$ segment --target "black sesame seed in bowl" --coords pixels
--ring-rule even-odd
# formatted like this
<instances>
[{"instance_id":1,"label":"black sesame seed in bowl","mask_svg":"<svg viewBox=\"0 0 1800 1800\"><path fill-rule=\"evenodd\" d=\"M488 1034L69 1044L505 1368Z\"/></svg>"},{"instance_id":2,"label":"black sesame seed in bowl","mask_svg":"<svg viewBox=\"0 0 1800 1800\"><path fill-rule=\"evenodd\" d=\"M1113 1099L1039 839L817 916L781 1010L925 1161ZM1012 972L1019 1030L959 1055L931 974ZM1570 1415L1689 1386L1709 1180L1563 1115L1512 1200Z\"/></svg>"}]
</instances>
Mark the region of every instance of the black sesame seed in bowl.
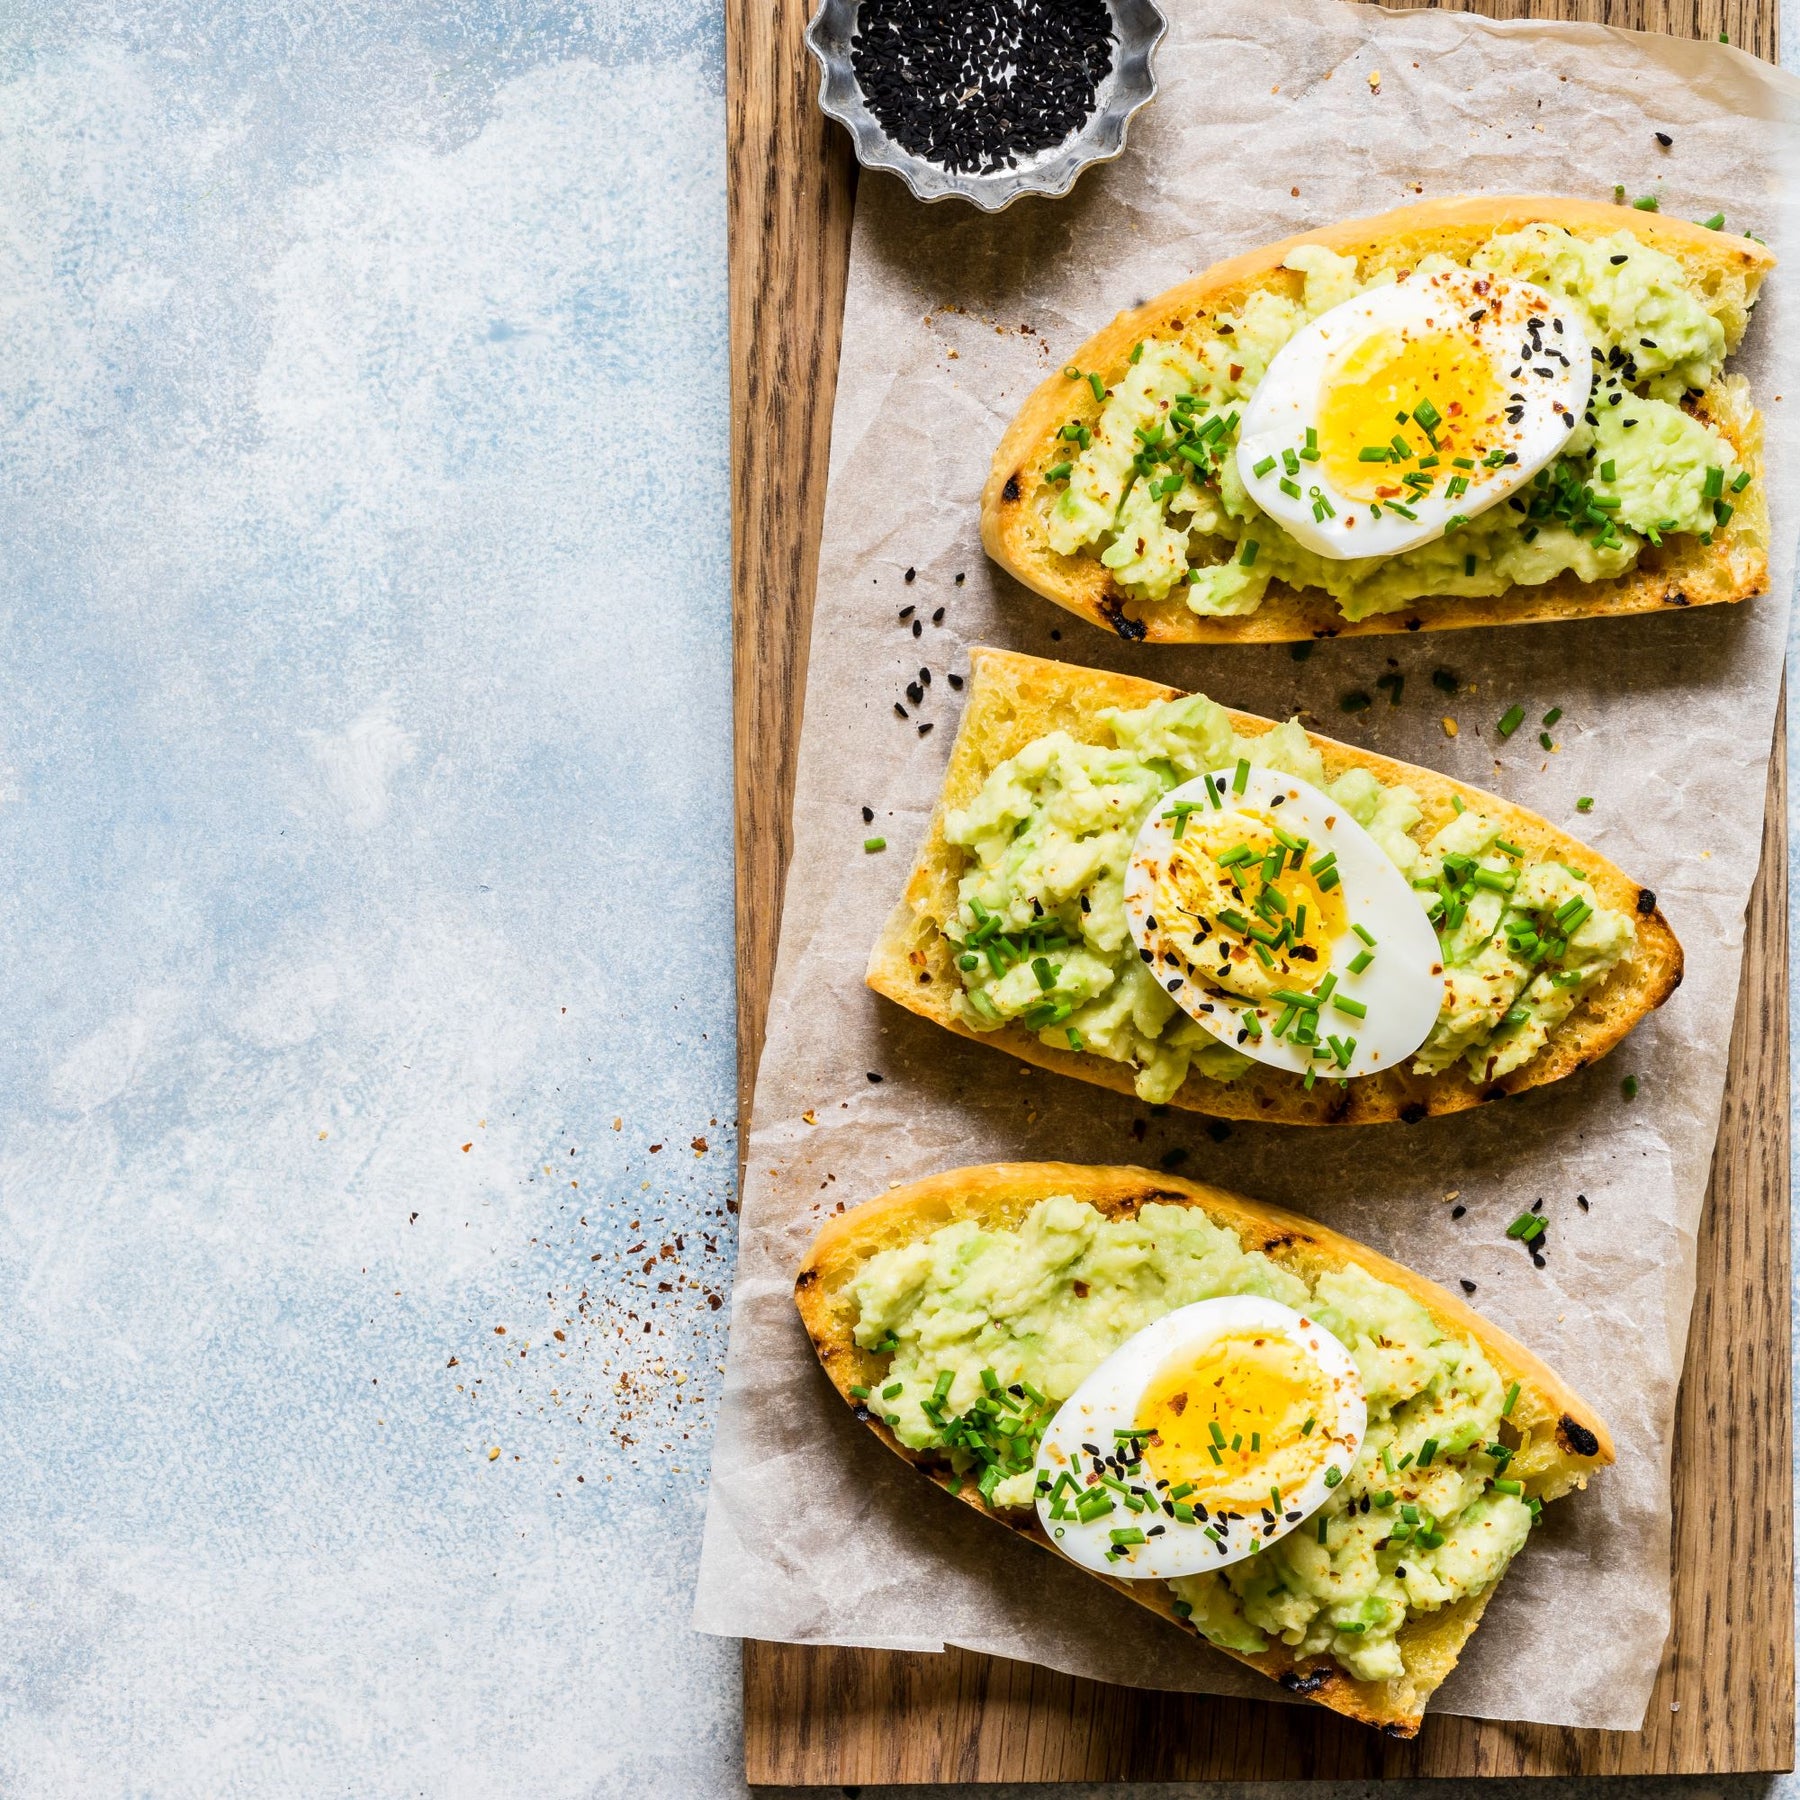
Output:
<instances>
[{"instance_id":1,"label":"black sesame seed in bowl","mask_svg":"<svg viewBox=\"0 0 1800 1800\"><path fill-rule=\"evenodd\" d=\"M1156 91L1150 60L1166 24L1154 0L823 0L807 31L807 43L824 71L819 104L850 131L862 165L896 172L918 199L965 198L986 212L1000 210L1026 191L1056 196L1069 191L1083 167L1119 154L1130 118Z\"/></svg>"}]
</instances>

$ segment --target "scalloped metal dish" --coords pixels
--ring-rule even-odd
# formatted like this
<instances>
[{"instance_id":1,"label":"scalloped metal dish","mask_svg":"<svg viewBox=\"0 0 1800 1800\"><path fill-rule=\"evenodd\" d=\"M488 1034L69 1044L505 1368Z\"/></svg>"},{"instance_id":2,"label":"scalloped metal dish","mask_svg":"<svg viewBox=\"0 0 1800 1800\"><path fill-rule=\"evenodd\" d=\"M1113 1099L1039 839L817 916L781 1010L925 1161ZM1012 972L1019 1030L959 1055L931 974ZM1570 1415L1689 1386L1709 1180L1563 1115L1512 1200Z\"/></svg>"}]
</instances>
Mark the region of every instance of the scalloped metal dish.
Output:
<instances>
[{"instance_id":1,"label":"scalloped metal dish","mask_svg":"<svg viewBox=\"0 0 1800 1800\"><path fill-rule=\"evenodd\" d=\"M859 164L896 173L916 198L930 203L955 196L987 212L999 212L1027 192L1052 197L1066 194L1087 166L1115 158L1123 150L1130 118L1157 92L1151 58L1166 29L1166 20L1154 0L1106 0L1116 38L1112 69L1098 89L1094 111L1075 135L1016 167L987 174L954 172L899 147L866 108L850 57L860 0L822 0L806 31L806 43L823 70L819 101L822 111L843 124L852 136Z\"/></svg>"}]
</instances>

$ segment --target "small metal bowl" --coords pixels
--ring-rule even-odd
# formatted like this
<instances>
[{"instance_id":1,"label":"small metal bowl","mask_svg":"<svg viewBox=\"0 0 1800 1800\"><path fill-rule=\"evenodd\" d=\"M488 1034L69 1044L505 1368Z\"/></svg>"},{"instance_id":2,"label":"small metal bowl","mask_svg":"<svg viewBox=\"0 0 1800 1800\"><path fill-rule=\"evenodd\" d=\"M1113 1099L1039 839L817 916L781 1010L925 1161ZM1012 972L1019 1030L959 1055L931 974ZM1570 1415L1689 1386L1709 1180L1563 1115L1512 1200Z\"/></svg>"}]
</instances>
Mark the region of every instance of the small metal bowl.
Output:
<instances>
[{"instance_id":1,"label":"small metal bowl","mask_svg":"<svg viewBox=\"0 0 1800 1800\"><path fill-rule=\"evenodd\" d=\"M1112 69L1097 89L1093 111L1076 135L1014 167L985 174L952 171L898 146L866 107L851 60L851 45L856 29L859 0L822 0L806 31L806 43L823 70L819 101L822 111L844 125L852 136L858 161L865 167L888 170L898 175L915 197L928 203L956 196L989 213L1003 210L1024 193L1064 196L1087 165L1113 159L1123 150L1129 119L1157 92L1151 57L1167 26L1155 0L1106 0L1115 38Z\"/></svg>"}]
</instances>

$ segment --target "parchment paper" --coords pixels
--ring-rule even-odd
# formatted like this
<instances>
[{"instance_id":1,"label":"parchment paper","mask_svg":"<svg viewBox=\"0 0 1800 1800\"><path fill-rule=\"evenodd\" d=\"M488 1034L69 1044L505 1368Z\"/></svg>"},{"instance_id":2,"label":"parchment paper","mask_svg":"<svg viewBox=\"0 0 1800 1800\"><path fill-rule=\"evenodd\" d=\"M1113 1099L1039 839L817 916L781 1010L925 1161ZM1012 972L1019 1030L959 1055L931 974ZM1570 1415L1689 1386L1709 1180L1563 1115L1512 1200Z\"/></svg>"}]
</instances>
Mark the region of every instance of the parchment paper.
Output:
<instances>
[{"instance_id":1,"label":"parchment paper","mask_svg":"<svg viewBox=\"0 0 1800 1800\"><path fill-rule=\"evenodd\" d=\"M1454 1712L1615 1729L1639 1726L1668 1625L1670 1424L1693 1292L1695 1236L1718 1120L1792 583L1794 413L1800 409L1789 270L1772 279L1738 359L1766 409L1776 525L1770 595L1747 605L1632 619L1342 642L1295 661L1287 647L1169 651L1118 642L1005 580L980 553L975 503L994 443L1032 386L1116 311L1225 256L1315 224L1458 192L1658 193L1665 210L1750 228L1800 267L1788 203L1800 85L1735 50L1587 28L1378 10L1326 0L1182 0L1158 62L1162 95L1134 124L1129 152L1056 205L1028 201L995 218L912 204L894 182L866 177L859 195L795 810L796 845L750 1145L730 1352L697 1602L700 1629L761 1638L936 1649L950 1642L1117 1682L1271 1696L1268 1685L938 1493L856 1423L819 1372L791 1305L791 1275L823 1214L938 1168L1005 1157L1164 1164L1317 1215L1446 1284L1475 1280L1474 1304L1569 1375L1612 1425L1620 1458L1585 1494L1557 1504L1507 1577L1438 1706ZM861 982L869 946L898 893L939 786L961 704L945 678L979 641L1136 672L1278 718L1299 710L1325 732L1486 785L1565 824L1654 889L1687 949L1686 984L1604 1063L1541 1092L1421 1126L1284 1131L1152 1110L955 1038L871 995ZM1541 1195L1550 1223L1545 1271L1503 1235L1508 1219ZM1531 723L1502 745L1493 723L1516 700ZM1535 726L1552 704L1565 710L1546 755ZM1348 716L1337 699L1352 688L1376 695L1373 709ZM1472 684L1450 701L1431 684L1440 667ZM902 693L923 667L933 676L922 707ZM1374 683L1388 671L1405 675L1398 707Z\"/></svg>"}]
</instances>

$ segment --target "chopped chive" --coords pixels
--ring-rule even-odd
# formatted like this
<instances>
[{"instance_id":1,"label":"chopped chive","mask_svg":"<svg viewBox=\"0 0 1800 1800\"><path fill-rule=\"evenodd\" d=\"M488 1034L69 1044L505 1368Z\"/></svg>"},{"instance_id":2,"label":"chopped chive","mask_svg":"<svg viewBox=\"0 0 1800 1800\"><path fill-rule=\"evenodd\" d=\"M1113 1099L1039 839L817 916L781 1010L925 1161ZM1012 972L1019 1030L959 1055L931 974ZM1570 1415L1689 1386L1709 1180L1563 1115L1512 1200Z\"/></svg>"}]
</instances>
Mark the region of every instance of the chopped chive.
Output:
<instances>
[{"instance_id":1,"label":"chopped chive","mask_svg":"<svg viewBox=\"0 0 1800 1800\"><path fill-rule=\"evenodd\" d=\"M1231 784L1233 793L1241 795L1245 792L1250 771L1250 766L1247 759L1240 759L1236 766Z\"/></svg>"},{"instance_id":2,"label":"chopped chive","mask_svg":"<svg viewBox=\"0 0 1800 1800\"><path fill-rule=\"evenodd\" d=\"M1577 797L1575 804L1577 811L1585 814L1592 811L1594 804L1594 799L1590 796Z\"/></svg>"},{"instance_id":3,"label":"chopped chive","mask_svg":"<svg viewBox=\"0 0 1800 1800\"><path fill-rule=\"evenodd\" d=\"M1720 210L1699 223L1706 229L1715 230L1721 230L1725 223L1725 214ZM1727 41L1726 34L1721 34L1721 41Z\"/></svg>"},{"instance_id":4,"label":"chopped chive","mask_svg":"<svg viewBox=\"0 0 1800 1800\"><path fill-rule=\"evenodd\" d=\"M1521 1384L1515 1380L1510 1384L1501 1410L1502 1416L1510 1416L1516 1401L1520 1392Z\"/></svg>"},{"instance_id":5,"label":"chopped chive","mask_svg":"<svg viewBox=\"0 0 1800 1800\"><path fill-rule=\"evenodd\" d=\"M1316 1540L1321 1545L1325 1545L1327 1541L1327 1526L1328 1522L1325 1514L1322 1510L1317 1517Z\"/></svg>"},{"instance_id":6,"label":"chopped chive","mask_svg":"<svg viewBox=\"0 0 1800 1800\"><path fill-rule=\"evenodd\" d=\"M1043 479L1047 482L1055 482L1067 479L1072 472L1072 463L1065 461L1046 471Z\"/></svg>"},{"instance_id":7,"label":"chopped chive","mask_svg":"<svg viewBox=\"0 0 1800 1800\"><path fill-rule=\"evenodd\" d=\"M1328 1489L1333 1489L1340 1484L1343 1478L1342 1471L1334 1464L1327 1468L1324 1479Z\"/></svg>"},{"instance_id":8,"label":"chopped chive","mask_svg":"<svg viewBox=\"0 0 1800 1800\"><path fill-rule=\"evenodd\" d=\"M1658 196L1652 194L1638 197L1631 202L1634 209L1649 212L1656 212L1660 210L1660 202Z\"/></svg>"},{"instance_id":9,"label":"chopped chive","mask_svg":"<svg viewBox=\"0 0 1800 1800\"><path fill-rule=\"evenodd\" d=\"M1744 470L1737 475L1730 485L1730 490L1734 493L1740 493L1751 481L1750 471Z\"/></svg>"},{"instance_id":10,"label":"chopped chive","mask_svg":"<svg viewBox=\"0 0 1800 1800\"><path fill-rule=\"evenodd\" d=\"M872 1390L866 1385L852 1385L849 1390L852 1396L861 1399L869 1398Z\"/></svg>"},{"instance_id":11,"label":"chopped chive","mask_svg":"<svg viewBox=\"0 0 1800 1800\"><path fill-rule=\"evenodd\" d=\"M1421 1446L1418 1457L1418 1467L1424 1468L1430 1465L1436 1453L1439 1441L1434 1438L1427 1438Z\"/></svg>"},{"instance_id":12,"label":"chopped chive","mask_svg":"<svg viewBox=\"0 0 1800 1800\"><path fill-rule=\"evenodd\" d=\"M1367 1015L1367 1009L1364 1004L1347 996L1340 994L1334 997L1331 1004L1335 1010L1358 1019L1364 1019Z\"/></svg>"},{"instance_id":13,"label":"chopped chive","mask_svg":"<svg viewBox=\"0 0 1800 1800\"><path fill-rule=\"evenodd\" d=\"M1253 470L1254 475L1259 478L1265 477L1276 467L1276 457L1268 456L1255 464Z\"/></svg>"},{"instance_id":14,"label":"chopped chive","mask_svg":"<svg viewBox=\"0 0 1800 1800\"><path fill-rule=\"evenodd\" d=\"M1103 403L1106 397L1105 385L1100 375L1096 372L1090 372L1086 378L1097 402Z\"/></svg>"},{"instance_id":15,"label":"chopped chive","mask_svg":"<svg viewBox=\"0 0 1800 1800\"><path fill-rule=\"evenodd\" d=\"M1352 926L1353 932L1367 945L1374 948L1378 942L1369 931L1359 923Z\"/></svg>"},{"instance_id":16,"label":"chopped chive","mask_svg":"<svg viewBox=\"0 0 1800 1800\"><path fill-rule=\"evenodd\" d=\"M864 840L863 847L866 853L875 853L886 849L886 837L872 837Z\"/></svg>"},{"instance_id":17,"label":"chopped chive","mask_svg":"<svg viewBox=\"0 0 1800 1800\"><path fill-rule=\"evenodd\" d=\"M1635 1075L1628 1075L1621 1081L1621 1090L1624 1098L1628 1101L1635 1099L1640 1089L1639 1078Z\"/></svg>"},{"instance_id":18,"label":"chopped chive","mask_svg":"<svg viewBox=\"0 0 1800 1800\"><path fill-rule=\"evenodd\" d=\"M1510 737L1523 721L1525 715L1523 706L1515 704L1504 713L1498 722L1498 733L1503 740Z\"/></svg>"},{"instance_id":19,"label":"chopped chive","mask_svg":"<svg viewBox=\"0 0 1800 1800\"><path fill-rule=\"evenodd\" d=\"M1373 960L1372 952L1366 949L1359 952L1348 964L1348 971L1353 974L1358 974L1368 967Z\"/></svg>"},{"instance_id":20,"label":"chopped chive","mask_svg":"<svg viewBox=\"0 0 1800 1800\"><path fill-rule=\"evenodd\" d=\"M1239 566L1246 568L1253 566L1256 560L1260 547L1259 543L1253 539L1247 539L1242 546L1239 559Z\"/></svg>"},{"instance_id":21,"label":"chopped chive","mask_svg":"<svg viewBox=\"0 0 1800 1800\"><path fill-rule=\"evenodd\" d=\"M1523 1483L1517 1480L1496 1478L1492 1484L1495 1491L1519 1497L1523 1492Z\"/></svg>"},{"instance_id":22,"label":"chopped chive","mask_svg":"<svg viewBox=\"0 0 1800 1800\"><path fill-rule=\"evenodd\" d=\"M1296 483L1284 476L1280 480L1278 484L1280 491L1291 498L1298 499L1302 498L1300 488Z\"/></svg>"}]
</instances>

